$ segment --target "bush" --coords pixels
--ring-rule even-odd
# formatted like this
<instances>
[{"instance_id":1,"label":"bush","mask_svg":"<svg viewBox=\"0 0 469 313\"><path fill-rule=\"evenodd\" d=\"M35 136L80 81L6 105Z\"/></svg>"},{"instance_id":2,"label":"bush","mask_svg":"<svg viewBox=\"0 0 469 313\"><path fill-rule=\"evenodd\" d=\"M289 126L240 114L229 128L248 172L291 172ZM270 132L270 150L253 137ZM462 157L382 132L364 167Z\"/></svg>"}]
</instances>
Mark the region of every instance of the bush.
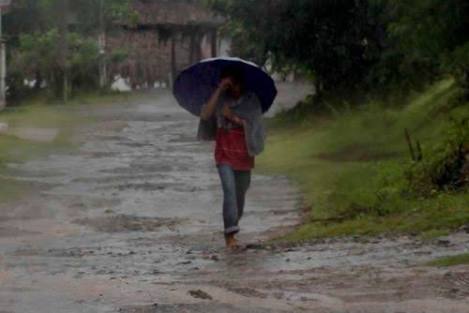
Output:
<instances>
[{"instance_id":1,"label":"bush","mask_svg":"<svg viewBox=\"0 0 469 313\"><path fill-rule=\"evenodd\" d=\"M459 47L454 51L445 59L444 66L452 73L455 78L457 83L461 86L464 92L464 96L465 100L469 99L469 43L466 44Z\"/></svg>"},{"instance_id":2,"label":"bush","mask_svg":"<svg viewBox=\"0 0 469 313\"><path fill-rule=\"evenodd\" d=\"M58 94L62 93L64 71L67 67L70 75L69 78L73 88L94 87L98 86L98 64L99 52L97 44L93 38L85 37L78 33L71 32L67 34L68 47L66 64L60 61L62 57L62 53L58 44L61 38L58 30L54 28L44 33L24 34L20 35L18 47L11 52L11 66L16 74L10 75L10 86L13 90L12 97L21 97L25 92L24 83L24 79L35 81L36 86L40 86L44 83L48 88Z\"/></svg>"},{"instance_id":3,"label":"bush","mask_svg":"<svg viewBox=\"0 0 469 313\"><path fill-rule=\"evenodd\" d=\"M447 132L447 140L443 142L426 153L424 159L412 163L406 174L411 188L416 193L426 196L430 195L438 191L456 191L464 189L468 186L469 179L468 175L469 165L469 117L464 117L453 121Z\"/></svg>"}]
</instances>

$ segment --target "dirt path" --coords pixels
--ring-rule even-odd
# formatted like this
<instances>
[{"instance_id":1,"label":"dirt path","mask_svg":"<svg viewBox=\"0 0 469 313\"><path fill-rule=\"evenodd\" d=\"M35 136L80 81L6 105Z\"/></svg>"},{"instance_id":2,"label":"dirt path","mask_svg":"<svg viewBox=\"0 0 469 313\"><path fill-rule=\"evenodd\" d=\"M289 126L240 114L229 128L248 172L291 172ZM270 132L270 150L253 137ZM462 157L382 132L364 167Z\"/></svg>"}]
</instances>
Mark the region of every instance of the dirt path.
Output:
<instances>
[{"instance_id":1,"label":"dirt path","mask_svg":"<svg viewBox=\"0 0 469 313\"><path fill-rule=\"evenodd\" d=\"M241 240L251 245L245 252L227 254L223 248L220 207L221 195L211 156L211 146L194 142L195 120L177 108L169 94L161 93L130 104L99 107L87 112L98 121L95 126L81 128L78 137L81 141L80 150L11 166L10 175L30 183L36 191L13 203L0 205L0 313L111 312L371 312L409 313L438 312L469 313L469 268L463 266L450 269L435 269L420 265L437 256L461 253L469 249L469 235L463 232L444 240L424 244L413 238L329 240L296 247L275 247L258 243L298 222L298 191L283 177L268 177L256 175L249 193Z\"/></svg>"}]
</instances>

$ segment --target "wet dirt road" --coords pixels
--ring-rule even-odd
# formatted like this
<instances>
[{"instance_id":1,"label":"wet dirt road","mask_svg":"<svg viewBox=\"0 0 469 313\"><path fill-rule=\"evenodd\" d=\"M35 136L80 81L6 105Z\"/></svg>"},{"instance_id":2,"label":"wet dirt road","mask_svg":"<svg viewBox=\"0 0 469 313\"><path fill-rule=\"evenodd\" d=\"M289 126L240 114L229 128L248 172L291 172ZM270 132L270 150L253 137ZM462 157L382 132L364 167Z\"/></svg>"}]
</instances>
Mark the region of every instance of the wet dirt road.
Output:
<instances>
[{"instance_id":1,"label":"wet dirt road","mask_svg":"<svg viewBox=\"0 0 469 313\"><path fill-rule=\"evenodd\" d=\"M255 176L250 190L240 238L249 248L240 253L226 253L223 247L220 188L211 155L211 144L202 144L193 140L197 121L178 108L168 93L160 92L130 103L81 109L73 113L91 115L97 122L84 126L76 133L80 144L77 151L52 155L25 163L10 165L9 175L31 184L33 191L13 203L0 204L0 313L111 312L338 312L386 312L395 313L444 312L469 313L469 268L464 266L445 270L421 266L425 262L438 256L461 253L469 250L469 234L463 231L445 240L423 243L412 237L330 240L290 247L269 245L261 242L299 222L300 194L285 177Z\"/></svg>"}]
</instances>

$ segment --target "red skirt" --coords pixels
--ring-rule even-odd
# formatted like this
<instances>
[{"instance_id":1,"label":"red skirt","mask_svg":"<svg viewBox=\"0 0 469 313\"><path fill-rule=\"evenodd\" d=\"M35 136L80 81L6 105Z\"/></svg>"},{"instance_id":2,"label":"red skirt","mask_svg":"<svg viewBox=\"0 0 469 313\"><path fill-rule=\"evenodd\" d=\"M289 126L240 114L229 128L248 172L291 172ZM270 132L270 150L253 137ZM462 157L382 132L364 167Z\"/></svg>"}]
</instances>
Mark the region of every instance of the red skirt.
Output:
<instances>
[{"instance_id":1,"label":"red skirt","mask_svg":"<svg viewBox=\"0 0 469 313\"><path fill-rule=\"evenodd\" d=\"M251 170L254 166L254 157L250 156L247 149L244 129L240 127L230 129L218 128L217 130L215 142L215 160L217 165L230 165L234 170L245 171Z\"/></svg>"}]
</instances>

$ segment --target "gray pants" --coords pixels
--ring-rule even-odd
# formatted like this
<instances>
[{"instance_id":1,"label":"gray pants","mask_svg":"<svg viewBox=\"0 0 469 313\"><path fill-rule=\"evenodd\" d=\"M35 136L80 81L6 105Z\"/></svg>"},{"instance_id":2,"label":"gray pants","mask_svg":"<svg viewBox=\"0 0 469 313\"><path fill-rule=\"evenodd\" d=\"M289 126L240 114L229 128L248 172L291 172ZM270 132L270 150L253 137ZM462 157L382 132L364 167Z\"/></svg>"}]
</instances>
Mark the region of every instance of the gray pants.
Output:
<instances>
[{"instance_id":1,"label":"gray pants","mask_svg":"<svg viewBox=\"0 0 469 313\"><path fill-rule=\"evenodd\" d=\"M238 224L243 214L246 193L250 185L251 175L251 171L239 171L233 170L231 166L222 164L217 166L223 190L223 213L225 234L231 234L239 232L240 229Z\"/></svg>"}]
</instances>

